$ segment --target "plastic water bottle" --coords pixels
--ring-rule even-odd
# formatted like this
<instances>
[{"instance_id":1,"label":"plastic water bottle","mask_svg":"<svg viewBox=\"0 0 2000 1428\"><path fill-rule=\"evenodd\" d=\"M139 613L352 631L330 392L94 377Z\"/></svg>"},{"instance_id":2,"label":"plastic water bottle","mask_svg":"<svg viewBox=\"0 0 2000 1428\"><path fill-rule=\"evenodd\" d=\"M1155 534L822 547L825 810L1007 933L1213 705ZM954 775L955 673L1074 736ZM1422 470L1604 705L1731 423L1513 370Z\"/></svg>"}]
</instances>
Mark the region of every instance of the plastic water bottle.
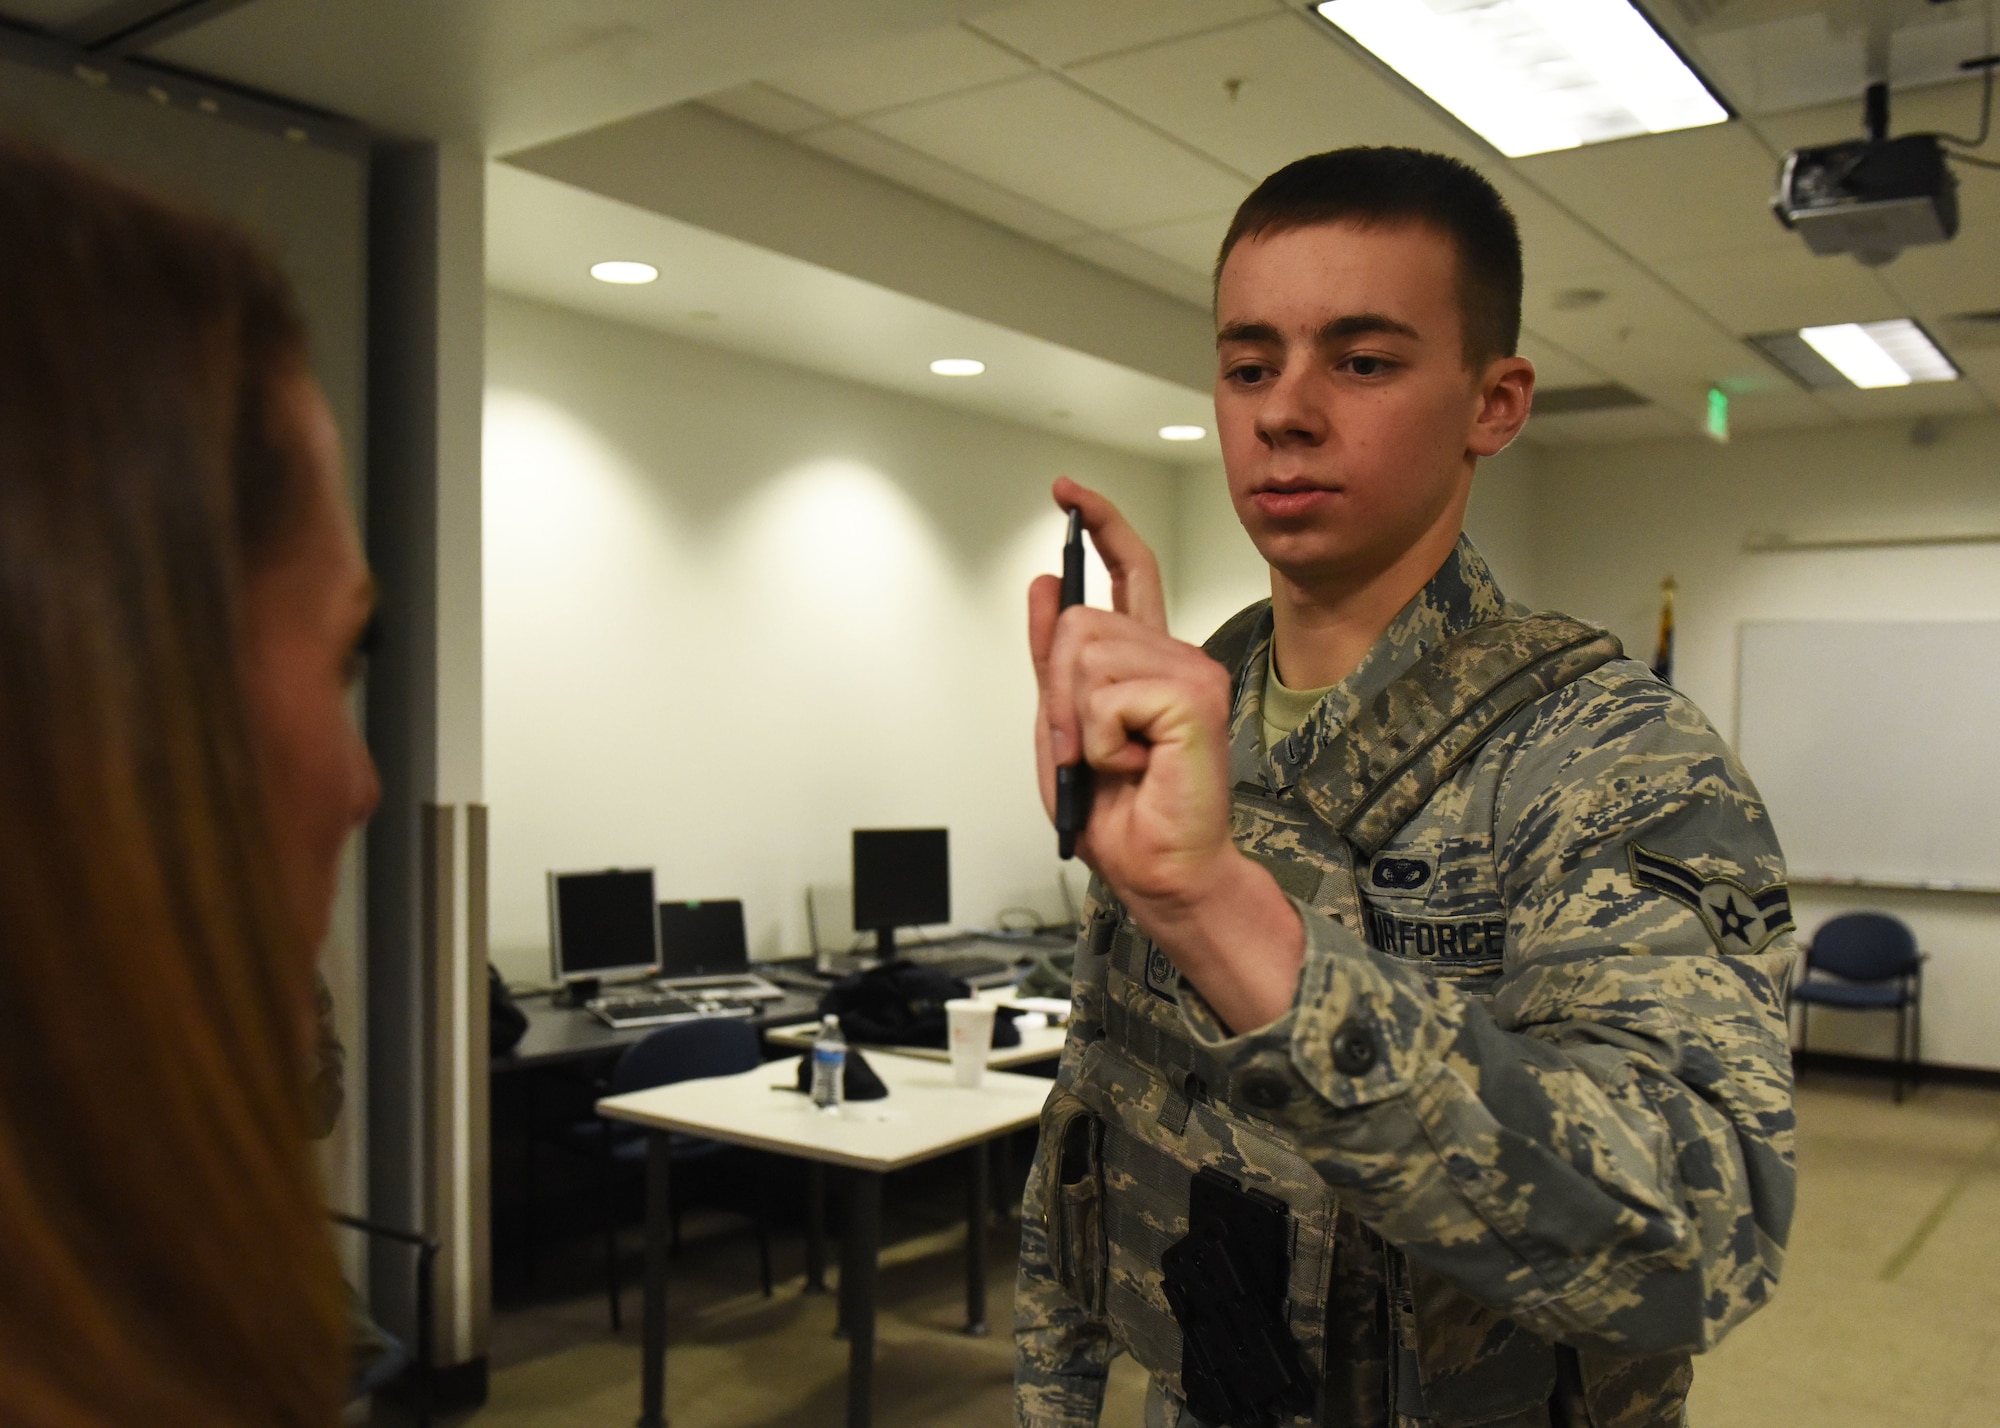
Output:
<instances>
[{"instance_id":1,"label":"plastic water bottle","mask_svg":"<svg viewBox=\"0 0 2000 1428\"><path fill-rule=\"evenodd\" d=\"M842 1104L844 1096L844 1070L847 1048L837 1015L828 1014L823 1019L819 1033L812 1046L812 1100L814 1105L823 1109L836 1109Z\"/></svg>"}]
</instances>

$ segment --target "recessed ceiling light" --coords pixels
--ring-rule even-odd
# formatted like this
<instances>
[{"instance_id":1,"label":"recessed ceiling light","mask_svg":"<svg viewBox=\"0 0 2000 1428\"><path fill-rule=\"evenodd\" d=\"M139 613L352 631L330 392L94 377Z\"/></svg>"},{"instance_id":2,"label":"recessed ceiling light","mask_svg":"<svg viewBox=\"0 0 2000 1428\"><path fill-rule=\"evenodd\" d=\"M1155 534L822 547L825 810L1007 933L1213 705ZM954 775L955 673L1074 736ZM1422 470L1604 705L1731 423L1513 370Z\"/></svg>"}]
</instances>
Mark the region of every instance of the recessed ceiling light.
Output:
<instances>
[{"instance_id":1,"label":"recessed ceiling light","mask_svg":"<svg viewBox=\"0 0 2000 1428\"><path fill-rule=\"evenodd\" d=\"M1363 46L1508 157L1519 157L1648 133L1660 133L1724 122L1730 115L1705 83L1629 0L1499 0L1458 6L1444 0L1326 0L1315 7L1319 15Z\"/></svg>"},{"instance_id":2,"label":"recessed ceiling light","mask_svg":"<svg viewBox=\"0 0 2000 1428\"><path fill-rule=\"evenodd\" d=\"M1198 425L1168 425L1159 429L1158 434L1160 438L1171 441L1199 441L1207 435L1206 429Z\"/></svg>"},{"instance_id":3,"label":"recessed ceiling light","mask_svg":"<svg viewBox=\"0 0 2000 1428\"><path fill-rule=\"evenodd\" d=\"M928 368L935 375L951 377L963 377L979 375L985 371L985 364L977 359L961 358L946 358L932 361Z\"/></svg>"},{"instance_id":4,"label":"recessed ceiling light","mask_svg":"<svg viewBox=\"0 0 2000 1428\"><path fill-rule=\"evenodd\" d=\"M1905 318L1866 324L1842 324L1799 329L1801 339L1858 388L1878 388L1954 380L1960 375L1955 366L1916 323Z\"/></svg>"},{"instance_id":5,"label":"recessed ceiling light","mask_svg":"<svg viewBox=\"0 0 2000 1428\"><path fill-rule=\"evenodd\" d=\"M659 271L654 265L632 261L607 261L593 264L589 271L593 278L606 283L622 285L636 285L650 283L658 279Z\"/></svg>"}]
</instances>

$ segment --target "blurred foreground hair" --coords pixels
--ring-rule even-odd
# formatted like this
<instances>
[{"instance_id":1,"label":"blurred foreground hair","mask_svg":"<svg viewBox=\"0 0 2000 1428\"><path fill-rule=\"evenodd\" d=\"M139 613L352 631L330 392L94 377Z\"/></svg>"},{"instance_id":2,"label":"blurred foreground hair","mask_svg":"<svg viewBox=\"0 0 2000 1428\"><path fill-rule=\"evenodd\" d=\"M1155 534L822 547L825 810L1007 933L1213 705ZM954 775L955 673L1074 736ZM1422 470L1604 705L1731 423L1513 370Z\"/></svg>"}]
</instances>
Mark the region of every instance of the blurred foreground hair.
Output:
<instances>
[{"instance_id":1,"label":"blurred foreground hair","mask_svg":"<svg viewBox=\"0 0 2000 1428\"><path fill-rule=\"evenodd\" d=\"M285 280L234 228L172 210L46 151L0 139L0 1054L0 1419L15 1428L81 1425L329 1425L337 1417L345 1365L338 1281L305 1132L303 1089L314 949L296 945L270 854L245 703L240 647L245 576L276 557L309 497L281 412L285 391L308 372L303 331Z\"/></svg>"}]
</instances>

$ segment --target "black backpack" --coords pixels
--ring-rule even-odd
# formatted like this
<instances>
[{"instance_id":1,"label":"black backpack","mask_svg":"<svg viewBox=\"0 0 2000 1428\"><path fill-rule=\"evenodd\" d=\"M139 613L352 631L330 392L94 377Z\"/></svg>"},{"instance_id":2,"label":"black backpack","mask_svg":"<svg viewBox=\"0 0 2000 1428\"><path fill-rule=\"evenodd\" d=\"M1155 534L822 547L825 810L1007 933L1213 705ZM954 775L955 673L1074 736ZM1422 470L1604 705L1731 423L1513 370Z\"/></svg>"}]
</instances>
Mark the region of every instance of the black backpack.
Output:
<instances>
[{"instance_id":1,"label":"black backpack","mask_svg":"<svg viewBox=\"0 0 2000 1428\"><path fill-rule=\"evenodd\" d=\"M842 1032L850 1044L888 1046L902 1045L944 1048L947 1044L946 1001L971 997L969 984L939 969L901 960L845 977L833 985L822 998L819 1012L839 1016ZM994 1047L1013 1047L1021 1041L1011 1010L1002 1008L996 1017L993 1040Z\"/></svg>"}]
</instances>

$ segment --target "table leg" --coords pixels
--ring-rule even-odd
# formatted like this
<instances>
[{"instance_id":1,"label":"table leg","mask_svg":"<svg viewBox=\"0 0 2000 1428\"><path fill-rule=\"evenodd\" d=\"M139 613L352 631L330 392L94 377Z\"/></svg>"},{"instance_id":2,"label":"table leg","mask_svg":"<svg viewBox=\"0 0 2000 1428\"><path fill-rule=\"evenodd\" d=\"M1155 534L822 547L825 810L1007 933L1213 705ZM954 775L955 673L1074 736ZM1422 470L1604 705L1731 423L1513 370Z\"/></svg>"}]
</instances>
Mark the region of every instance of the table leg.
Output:
<instances>
[{"instance_id":1,"label":"table leg","mask_svg":"<svg viewBox=\"0 0 2000 1428\"><path fill-rule=\"evenodd\" d=\"M882 1187L882 1174L852 1169L847 1172L847 1210L842 1239L841 1298L849 1341L848 1428L868 1428L870 1420Z\"/></svg>"},{"instance_id":2,"label":"table leg","mask_svg":"<svg viewBox=\"0 0 2000 1428\"><path fill-rule=\"evenodd\" d=\"M966 1269L966 1334L981 1338L988 1333L986 1307L989 1201L989 1159L987 1142L979 1142L968 1149Z\"/></svg>"},{"instance_id":3,"label":"table leg","mask_svg":"<svg viewBox=\"0 0 2000 1428\"><path fill-rule=\"evenodd\" d=\"M826 1241L826 1170L823 1162L808 1162L807 1190L806 1293L825 1293Z\"/></svg>"},{"instance_id":4,"label":"table leg","mask_svg":"<svg viewBox=\"0 0 2000 1428\"><path fill-rule=\"evenodd\" d=\"M665 1130L648 1131L643 1325L642 1330L642 1411L637 1428L666 1428L664 1407L667 1303L667 1267L671 1225L669 1186L670 1136Z\"/></svg>"}]
</instances>

